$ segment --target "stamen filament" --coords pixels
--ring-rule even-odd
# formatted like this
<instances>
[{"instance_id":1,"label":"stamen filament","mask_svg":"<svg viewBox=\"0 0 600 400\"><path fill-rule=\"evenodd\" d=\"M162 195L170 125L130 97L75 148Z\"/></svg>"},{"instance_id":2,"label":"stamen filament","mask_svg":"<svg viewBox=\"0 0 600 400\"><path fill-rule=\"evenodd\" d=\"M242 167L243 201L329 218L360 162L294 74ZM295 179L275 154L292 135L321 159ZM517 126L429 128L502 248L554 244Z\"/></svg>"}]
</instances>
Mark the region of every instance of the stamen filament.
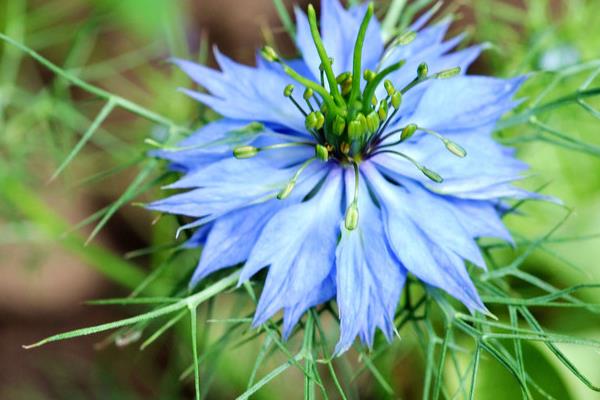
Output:
<instances>
[{"instance_id":1,"label":"stamen filament","mask_svg":"<svg viewBox=\"0 0 600 400\"><path fill-rule=\"evenodd\" d=\"M422 165L415 160L409 156L405 154L398 151L385 149L383 150L379 150L373 153L372 156L379 155L379 154L388 153L400 156L410 162L418 169L428 178L433 181L437 183L443 183L443 178L439 174L432 170Z\"/></svg>"},{"instance_id":2,"label":"stamen filament","mask_svg":"<svg viewBox=\"0 0 600 400\"><path fill-rule=\"evenodd\" d=\"M354 169L355 179L354 195L353 200L349 206L346 211L345 220L345 225L346 229L350 231L354 230L358 226L359 216L358 204L359 188L359 180L360 174L358 164L355 162L352 163Z\"/></svg>"},{"instance_id":3,"label":"stamen filament","mask_svg":"<svg viewBox=\"0 0 600 400\"><path fill-rule=\"evenodd\" d=\"M312 162L316 160L316 157L312 157L303 163L288 183L285 188L280 191L277 195L277 199L282 200L286 199L290 195L294 188L296 184L298 179L302 173Z\"/></svg>"}]
</instances>

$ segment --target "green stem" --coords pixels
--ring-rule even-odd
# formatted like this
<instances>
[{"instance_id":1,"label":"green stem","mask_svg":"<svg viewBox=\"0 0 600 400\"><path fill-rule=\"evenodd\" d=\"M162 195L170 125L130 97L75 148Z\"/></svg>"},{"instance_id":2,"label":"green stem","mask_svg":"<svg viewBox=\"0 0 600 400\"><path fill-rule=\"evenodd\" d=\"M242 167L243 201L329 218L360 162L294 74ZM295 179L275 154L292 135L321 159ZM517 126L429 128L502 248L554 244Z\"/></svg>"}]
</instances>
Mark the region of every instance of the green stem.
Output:
<instances>
[{"instance_id":1,"label":"green stem","mask_svg":"<svg viewBox=\"0 0 600 400\"><path fill-rule=\"evenodd\" d=\"M155 123L168 127L171 132L189 133L189 129L178 125L169 119L134 103L124 98L109 92L96 86L92 85L69 73L45 58L30 48L1 33L0 34L0 39L18 48L46 67L53 72L62 77L76 86L107 101L111 101L116 107L120 107Z\"/></svg>"}]
</instances>

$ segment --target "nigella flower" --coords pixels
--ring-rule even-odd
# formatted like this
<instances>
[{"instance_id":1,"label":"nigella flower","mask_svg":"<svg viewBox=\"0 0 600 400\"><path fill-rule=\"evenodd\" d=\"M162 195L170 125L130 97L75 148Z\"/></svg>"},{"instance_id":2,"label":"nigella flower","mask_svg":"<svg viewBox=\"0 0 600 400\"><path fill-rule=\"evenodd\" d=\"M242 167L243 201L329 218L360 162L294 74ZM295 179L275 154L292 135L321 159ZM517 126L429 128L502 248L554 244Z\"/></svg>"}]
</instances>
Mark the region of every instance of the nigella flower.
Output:
<instances>
[{"instance_id":1,"label":"nigella flower","mask_svg":"<svg viewBox=\"0 0 600 400\"><path fill-rule=\"evenodd\" d=\"M168 188L188 190L149 205L154 210L193 217L196 221L183 228L198 228L188 245L204 247L192 284L216 271L243 263L240 282L246 281L262 269L269 268L254 319L256 327L283 309L283 332L287 337L307 309L335 298L339 312L341 331L336 351L345 352L357 336L370 346L377 328L391 339L394 315L408 273L458 299L471 311L486 311L464 263L486 268L476 239L484 236L512 240L501 220L501 207L506 198L527 198L533 195L511 185L527 166L513 157L513 151L495 143L490 134L499 118L517 104L513 99L524 78L506 80L480 76L467 76L464 72L480 53L481 45L452 51L463 39L462 35L445 41L449 19L424 29L431 12L412 25L409 32L385 43L371 4L346 9L335 0L324 0L319 30L314 8L309 7L308 16L296 9L298 59L284 60L272 48L264 47L256 67L240 65L216 51L220 71L177 59L176 64L209 93L183 90L224 117L205 126L172 149L162 149L157 153L185 175Z\"/></svg>"}]
</instances>

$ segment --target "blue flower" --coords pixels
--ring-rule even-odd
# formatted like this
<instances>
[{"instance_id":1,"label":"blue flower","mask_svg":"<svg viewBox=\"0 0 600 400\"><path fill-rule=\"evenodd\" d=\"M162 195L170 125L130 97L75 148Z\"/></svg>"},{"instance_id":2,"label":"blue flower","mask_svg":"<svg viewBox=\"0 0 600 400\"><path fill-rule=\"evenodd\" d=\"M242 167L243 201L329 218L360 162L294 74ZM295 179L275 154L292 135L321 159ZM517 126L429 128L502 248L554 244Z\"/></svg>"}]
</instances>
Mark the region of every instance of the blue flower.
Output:
<instances>
[{"instance_id":1,"label":"blue flower","mask_svg":"<svg viewBox=\"0 0 600 400\"><path fill-rule=\"evenodd\" d=\"M520 178L527 165L515 159L513 150L500 146L490 137L498 119L518 103L513 98L525 78L505 79L464 75L482 49L480 45L452 51L464 39L461 35L445 41L449 20L424 28L432 14L427 14L412 25L409 32L385 44L371 4L346 9L336 0L323 0L319 33L314 9L309 7L308 16L296 9L298 59L284 60L269 46L263 49L255 67L240 65L216 51L220 71L180 59L174 62L207 92L183 91L224 117L205 126L179 144L178 148L158 151L183 177L168 188L186 190L150 205L150 209L191 217L195 221L183 228L198 228L188 244L204 248L191 285L215 271L242 264L240 283L251 278L262 269L269 268L254 319L256 327L283 309L283 332L287 337L307 309L335 298L340 316L340 338L335 352L345 352L357 337L370 346L377 327L391 340L395 310L408 273L460 300L470 311L486 311L464 263L486 268L476 239L484 236L512 240L500 217L504 199L526 199L534 195L511 185Z\"/></svg>"}]
</instances>

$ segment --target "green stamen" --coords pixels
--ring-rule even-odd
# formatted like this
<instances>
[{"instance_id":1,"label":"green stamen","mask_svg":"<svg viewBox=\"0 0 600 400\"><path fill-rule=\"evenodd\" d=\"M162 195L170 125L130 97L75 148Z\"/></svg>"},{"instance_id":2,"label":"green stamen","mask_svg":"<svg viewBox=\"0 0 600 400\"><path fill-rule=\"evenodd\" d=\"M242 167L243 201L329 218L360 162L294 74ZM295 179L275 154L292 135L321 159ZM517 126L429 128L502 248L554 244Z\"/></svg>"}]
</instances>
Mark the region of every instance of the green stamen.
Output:
<instances>
[{"instance_id":1,"label":"green stamen","mask_svg":"<svg viewBox=\"0 0 600 400\"><path fill-rule=\"evenodd\" d=\"M292 178L287 184L284 189L281 190L277 195L277 199L282 200L286 199L292 192L296 184L298 179L304 170L314 161L315 161L316 157L312 157L303 163L299 169L296 172Z\"/></svg>"}]
</instances>

